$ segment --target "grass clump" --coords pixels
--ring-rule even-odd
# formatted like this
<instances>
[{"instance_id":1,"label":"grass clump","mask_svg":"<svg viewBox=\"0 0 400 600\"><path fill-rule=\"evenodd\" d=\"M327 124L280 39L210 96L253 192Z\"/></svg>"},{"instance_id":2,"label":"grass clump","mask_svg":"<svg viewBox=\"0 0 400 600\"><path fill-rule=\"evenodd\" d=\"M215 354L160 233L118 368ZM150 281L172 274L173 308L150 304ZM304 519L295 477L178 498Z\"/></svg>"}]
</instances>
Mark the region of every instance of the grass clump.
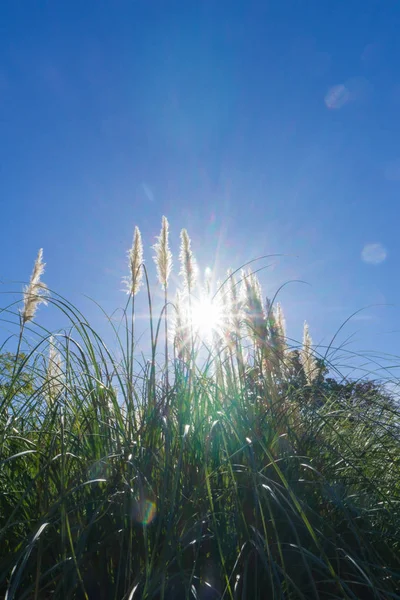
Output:
<instances>
[{"instance_id":1,"label":"grass clump","mask_svg":"<svg viewBox=\"0 0 400 600\"><path fill-rule=\"evenodd\" d=\"M110 320L116 340L113 352L78 310L56 294L46 295L47 302L59 309L70 325L53 335L32 321L43 291L38 277L25 292L25 308L21 317L13 304L3 309L3 322L17 327L16 335L5 342L0 357L0 595L10 599L218 599L400 598L400 467L399 406L386 387L368 377L360 381L328 377L328 361L314 353L307 324L301 349L287 342L282 307L264 299L256 274L243 271L239 281L231 271L213 296L209 278L202 288L187 232L181 234L181 273L184 281L173 304L169 300L172 257L169 247L169 226L164 216L161 233L155 246L158 278L164 292L164 306L158 320L153 315L153 296L144 262L140 232L137 228L130 254L129 299L119 328ZM149 360L140 360L134 339L135 299L144 275L147 286L150 325Z\"/></svg>"}]
</instances>

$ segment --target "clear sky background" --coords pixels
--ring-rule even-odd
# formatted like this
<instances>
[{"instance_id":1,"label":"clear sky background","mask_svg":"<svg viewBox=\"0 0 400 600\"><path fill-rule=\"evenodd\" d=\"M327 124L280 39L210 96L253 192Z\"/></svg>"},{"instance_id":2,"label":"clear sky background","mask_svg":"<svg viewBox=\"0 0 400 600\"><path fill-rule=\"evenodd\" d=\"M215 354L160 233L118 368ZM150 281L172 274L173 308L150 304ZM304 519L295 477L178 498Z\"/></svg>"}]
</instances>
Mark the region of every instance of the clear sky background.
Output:
<instances>
[{"instance_id":1,"label":"clear sky background","mask_svg":"<svg viewBox=\"0 0 400 600\"><path fill-rule=\"evenodd\" d=\"M163 213L170 219L172 245L176 255L180 228L188 227L200 266L214 266L220 272L263 254L286 253L261 275L269 296L286 280L303 279L310 285L291 284L280 295L287 316L289 336L300 338L303 320L308 319L315 342L326 341L353 311L371 304L389 304L364 311L345 331L356 334L353 349L372 349L400 354L400 290L399 271L400 245L400 5L396 0L210 1L1 0L0 7L0 125L1 281L28 279L38 247L43 247L47 264L46 283L81 306L85 306L82 294L89 294L109 310L124 303L120 280L126 273L126 256L135 224L142 230L148 264ZM46 318L42 307L38 318Z\"/></svg>"}]
</instances>

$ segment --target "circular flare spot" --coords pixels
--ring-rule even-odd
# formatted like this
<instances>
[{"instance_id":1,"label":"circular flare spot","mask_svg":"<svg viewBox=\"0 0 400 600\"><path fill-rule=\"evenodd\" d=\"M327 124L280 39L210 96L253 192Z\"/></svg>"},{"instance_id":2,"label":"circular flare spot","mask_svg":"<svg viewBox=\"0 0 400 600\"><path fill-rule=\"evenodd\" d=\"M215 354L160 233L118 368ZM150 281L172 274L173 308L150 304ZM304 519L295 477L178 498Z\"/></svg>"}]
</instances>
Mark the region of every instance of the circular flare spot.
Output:
<instances>
[{"instance_id":1,"label":"circular flare spot","mask_svg":"<svg viewBox=\"0 0 400 600\"><path fill-rule=\"evenodd\" d=\"M378 243L373 244L368 244L363 248L361 256L363 260L367 263L376 265L382 263L386 259L387 253L384 247Z\"/></svg>"},{"instance_id":2,"label":"circular flare spot","mask_svg":"<svg viewBox=\"0 0 400 600\"><path fill-rule=\"evenodd\" d=\"M154 519L156 514L156 507L155 503L147 499L144 500L138 503L137 508L135 516L138 522L145 526L149 525Z\"/></svg>"},{"instance_id":3,"label":"circular flare spot","mask_svg":"<svg viewBox=\"0 0 400 600\"><path fill-rule=\"evenodd\" d=\"M342 83L331 88L328 92L325 97L325 103L328 109L336 109L336 110L341 108L348 102L350 98L350 94L348 89Z\"/></svg>"}]
</instances>

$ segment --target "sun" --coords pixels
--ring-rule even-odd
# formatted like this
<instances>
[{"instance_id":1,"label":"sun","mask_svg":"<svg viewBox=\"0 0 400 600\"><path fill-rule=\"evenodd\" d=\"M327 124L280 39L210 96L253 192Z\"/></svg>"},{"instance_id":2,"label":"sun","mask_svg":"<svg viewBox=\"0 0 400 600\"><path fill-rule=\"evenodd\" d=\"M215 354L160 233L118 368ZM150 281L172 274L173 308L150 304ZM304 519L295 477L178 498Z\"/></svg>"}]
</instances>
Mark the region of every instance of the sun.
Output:
<instances>
[{"instance_id":1,"label":"sun","mask_svg":"<svg viewBox=\"0 0 400 600\"><path fill-rule=\"evenodd\" d=\"M223 321L223 313L220 305L214 297L214 300L208 298L203 298L192 303L192 320L194 332L201 338L205 340L210 340L214 332L217 332L221 329Z\"/></svg>"}]
</instances>

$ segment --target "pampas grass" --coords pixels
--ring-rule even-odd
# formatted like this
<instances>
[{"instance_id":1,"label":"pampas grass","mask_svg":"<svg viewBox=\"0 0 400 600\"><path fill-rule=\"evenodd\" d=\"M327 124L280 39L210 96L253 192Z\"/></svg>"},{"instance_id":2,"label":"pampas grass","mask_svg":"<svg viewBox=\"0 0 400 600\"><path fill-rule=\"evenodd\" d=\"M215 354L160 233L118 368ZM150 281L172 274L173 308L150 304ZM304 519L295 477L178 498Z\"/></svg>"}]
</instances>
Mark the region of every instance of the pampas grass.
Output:
<instances>
[{"instance_id":1,"label":"pampas grass","mask_svg":"<svg viewBox=\"0 0 400 600\"><path fill-rule=\"evenodd\" d=\"M47 287L41 280L45 267L45 263L43 263L43 249L40 249L37 256L29 283L25 288L23 294L23 307L21 313L21 319L23 324L34 319L37 310L40 304L46 304L46 297Z\"/></svg>"},{"instance_id":2,"label":"pampas grass","mask_svg":"<svg viewBox=\"0 0 400 600\"><path fill-rule=\"evenodd\" d=\"M142 284L143 276L143 247L141 233L138 227L136 225L134 232L133 243L131 248L128 252L130 275L124 279L127 293L135 296L138 292Z\"/></svg>"},{"instance_id":3,"label":"pampas grass","mask_svg":"<svg viewBox=\"0 0 400 600\"><path fill-rule=\"evenodd\" d=\"M309 327L307 322L305 322L303 332L303 343L300 356L302 366L306 377L307 383L311 385L318 374L318 370L316 362L312 350L312 341L311 336L309 332Z\"/></svg>"},{"instance_id":4,"label":"pampas grass","mask_svg":"<svg viewBox=\"0 0 400 600\"><path fill-rule=\"evenodd\" d=\"M279 337L283 346L285 345L286 335L286 321L284 315L283 309L279 301L276 305L275 310L275 319L277 327Z\"/></svg>"},{"instance_id":5,"label":"pampas grass","mask_svg":"<svg viewBox=\"0 0 400 600\"><path fill-rule=\"evenodd\" d=\"M163 289L168 288L168 282L172 269L172 254L169 245L169 224L167 219L164 215L162 218L162 224L161 231L156 243L153 247L156 253L154 259L157 269L157 273L159 281Z\"/></svg>"},{"instance_id":6,"label":"pampas grass","mask_svg":"<svg viewBox=\"0 0 400 600\"><path fill-rule=\"evenodd\" d=\"M165 217L155 247L157 279L145 270L149 321L151 359L141 355L133 331L135 299L143 278L143 248L138 227L129 254L129 300L119 325L110 317L111 332L97 333L77 308L53 293L49 301L71 324L53 335L33 320L38 298L43 299L40 278L43 272L41 252L23 298L22 321L30 323L28 336L13 306L5 307L2 314L7 336L14 323L17 352L12 345L15 338L5 340L0 360L0 596L12 600L127 600L248 599L323 600L342 599L383 600L400 598L400 409L393 397L371 382L372 371L360 387L340 374L340 364L320 363L305 325L302 350L287 338L282 307L265 299L256 275L246 271L237 282L231 271L212 299L224 309L210 339L205 339L200 328L194 336L191 302L202 299L188 233L182 230L180 259L183 284L173 291L167 221ZM374 357L379 373L385 373L393 391L398 380L386 363ZM152 300L163 288L165 304L157 321ZM159 346L161 319L166 318L166 346ZM314 375L323 371L328 366L336 375L334 379ZM167 313L167 290L177 296Z\"/></svg>"},{"instance_id":7,"label":"pampas grass","mask_svg":"<svg viewBox=\"0 0 400 600\"><path fill-rule=\"evenodd\" d=\"M156 265L158 278L159 282L164 290L164 302L165 342L165 368L167 387L168 385L168 361L169 357L168 342L168 293L167 295L168 282L172 269L172 254L169 245L169 224L167 218L163 215L161 231L156 243L153 247L156 253L154 259Z\"/></svg>"},{"instance_id":8,"label":"pampas grass","mask_svg":"<svg viewBox=\"0 0 400 600\"><path fill-rule=\"evenodd\" d=\"M51 404L57 400L63 391L64 387L62 379L63 375L62 370L62 359L61 354L55 344L54 336L51 336L49 342L49 354L48 358L46 378L48 386L48 402Z\"/></svg>"},{"instance_id":9,"label":"pampas grass","mask_svg":"<svg viewBox=\"0 0 400 600\"><path fill-rule=\"evenodd\" d=\"M179 259L181 264L180 275L182 276L184 289L188 291L190 295L195 288L197 282L198 272L198 267L191 248L191 241L186 229L182 229L180 236L181 238L181 243Z\"/></svg>"}]
</instances>

